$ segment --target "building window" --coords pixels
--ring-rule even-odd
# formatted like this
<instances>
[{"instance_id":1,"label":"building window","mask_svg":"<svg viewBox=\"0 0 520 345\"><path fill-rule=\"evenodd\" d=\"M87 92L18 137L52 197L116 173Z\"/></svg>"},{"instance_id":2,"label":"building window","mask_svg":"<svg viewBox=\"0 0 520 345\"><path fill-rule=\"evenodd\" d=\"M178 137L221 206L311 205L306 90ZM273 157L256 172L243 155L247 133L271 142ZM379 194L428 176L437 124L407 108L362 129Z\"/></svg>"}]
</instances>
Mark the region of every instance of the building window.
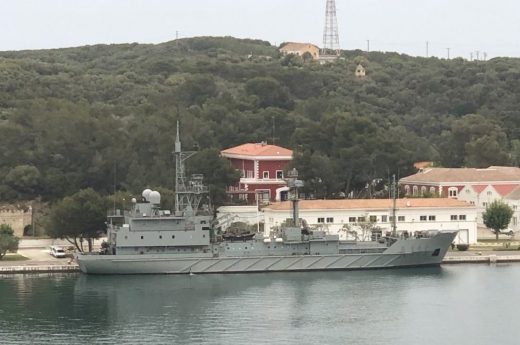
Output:
<instances>
[{"instance_id":1,"label":"building window","mask_svg":"<svg viewBox=\"0 0 520 345\"><path fill-rule=\"evenodd\" d=\"M387 222L387 217L388 219L387 215L382 215L381 218L381 222Z\"/></svg>"},{"instance_id":2,"label":"building window","mask_svg":"<svg viewBox=\"0 0 520 345\"><path fill-rule=\"evenodd\" d=\"M269 179L269 171L263 171L263 179Z\"/></svg>"},{"instance_id":3,"label":"building window","mask_svg":"<svg viewBox=\"0 0 520 345\"><path fill-rule=\"evenodd\" d=\"M451 197L457 197L457 195L458 189L455 187L450 187L448 190L448 196Z\"/></svg>"},{"instance_id":4,"label":"building window","mask_svg":"<svg viewBox=\"0 0 520 345\"><path fill-rule=\"evenodd\" d=\"M492 195L492 192L491 191L487 191L487 195L490 196Z\"/></svg>"},{"instance_id":5,"label":"building window","mask_svg":"<svg viewBox=\"0 0 520 345\"><path fill-rule=\"evenodd\" d=\"M483 202L483 206L486 207L487 207L488 203L487 202Z\"/></svg>"},{"instance_id":6,"label":"building window","mask_svg":"<svg viewBox=\"0 0 520 345\"><path fill-rule=\"evenodd\" d=\"M418 187L417 186L413 186L413 194L414 196L418 195Z\"/></svg>"},{"instance_id":7,"label":"building window","mask_svg":"<svg viewBox=\"0 0 520 345\"><path fill-rule=\"evenodd\" d=\"M365 217L358 217L357 220L358 223L362 223L365 222Z\"/></svg>"},{"instance_id":8,"label":"building window","mask_svg":"<svg viewBox=\"0 0 520 345\"><path fill-rule=\"evenodd\" d=\"M282 179L284 178L283 174L283 170L277 170L276 173L276 178L278 179Z\"/></svg>"},{"instance_id":9,"label":"building window","mask_svg":"<svg viewBox=\"0 0 520 345\"><path fill-rule=\"evenodd\" d=\"M405 220L405 216L398 216L398 218L397 218L399 222L404 222Z\"/></svg>"},{"instance_id":10,"label":"building window","mask_svg":"<svg viewBox=\"0 0 520 345\"><path fill-rule=\"evenodd\" d=\"M326 223L333 223L334 222L334 218L332 217L327 217L326 221L328 222Z\"/></svg>"},{"instance_id":11,"label":"building window","mask_svg":"<svg viewBox=\"0 0 520 345\"><path fill-rule=\"evenodd\" d=\"M431 194L435 194L435 187L431 187L430 186L429 191Z\"/></svg>"},{"instance_id":12,"label":"building window","mask_svg":"<svg viewBox=\"0 0 520 345\"><path fill-rule=\"evenodd\" d=\"M405 185L405 194L406 196L410 195L410 187L409 185Z\"/></svg>"},{"instance_id":13,"label":"building window","mask_svg":"<svg viewBox=\"0 0 520 345\"><path fill-rule=\"evenodd\" d=\"M270 190L262 190L259 189L255 190L255 194L256 192L258 196L258 200L261 202L268 202L270 199Z\"/></svg>"},{"instance_id":14,"label":"building window","mask_svg":"<svg viewBox=\"0 0 520 345\"><path fill-rule=\"evenodd\" d=\"M317 222L320 223L324 223L325 222L325 218L321 217L317 219Z\"/></svg>"},{"instance_id":15,"label":"building window","mask_svg":"<svg viewBox=\"0 0 520 345\"><path fill-rule=\"evenodd\" d=\"M517 217L512 217L512 223L515 227L517 224Z\"/></svg>"},{"instance_id":16,"label":"building window","mask_svg":"<svg viewBox=\"0 0 520 345\"><path fill-rule=\"evenodd\" d=\"M423 215L424 216L420 216L420 221L426 221L427 220L427 216Z\"/></svg>"},{"instance_id":17,"label":"building window","mask_svg":"<svg viewBox=\"0 0 520 345\"><path fill-rule=\"evenodd\" d=\"M421 188L421 195L424 195L425 194L427 189L425 188L427 187L423 186Z\"/></svg>"},{"instance_id":18,"label":"building window","mask_svg":"<svg viewBox=\"0 0 520 345\"><path fill-rule=\"evenodd\" d=\"M244 178L245 176L245 170L240 170L236 169L239 171L240 171L240 177Z\"/></svg>"},{"instance_id":19,"label":"building window","mask_svg":"<svg viewBox=\"0 0 520 345\"><path fill-rule=\"evenodd\" d=\"M254 177L253 172L252 170L248 170L247 173L247 178L252 178Z\"/></svg>"},{"instance_id":20,"label":"building window","mask_svg":"<svg viewBox=\"0 0 520 345\"><path fill-rule=\"evenodd\" d=\"M428 218L429 221L435 221L436 220L436 216L432 215L431 214Z\"/></svg>"},{"instance_id":21,"label":"building window","mask_svg":"<svg viewBox=\"0 0 520 345\"><path fill-rule=\"evenodd\" d=\"M513 210L517 210L517 205L513 205L512 209L513 207Z\"/></svg>"},{"instance_id":22,"label":"building window","mask_svg":"<svg viewBox=\"0 0 520 345\"><path fill-rule=\"evenodd\" d=\"M349 222L351 223L355 223L356 221L356 217L349 217Z\"/></svg>"},{"instance_id":23,"label":"building window","mask_svg":"<svg viewBox=\"0 0 520 345\"><path fill-rule=\"evenodd\" d=\"M464 220L465 222L466 218L466 215L459 215L459 220Z\"/></svg>"},{"instance_id":24,"label":"building window","mask_svg":"<svg viewBox=\"0 0 520 345\"><path fill-rule=\"evenodd\" d=\"M373 215L369 217L369 221L373 223L377 222L377 216Z\"/></svg>"},{"instance_id":25,"label":"building window","mask_svg":"<svg viewBox=\"0 0 520 345\"><path fill-rule=\"evenodd\" d=\"M450 218L450 220L454 221L458 219L457 215L451 215Z\"/></svg>"}]
</instances>

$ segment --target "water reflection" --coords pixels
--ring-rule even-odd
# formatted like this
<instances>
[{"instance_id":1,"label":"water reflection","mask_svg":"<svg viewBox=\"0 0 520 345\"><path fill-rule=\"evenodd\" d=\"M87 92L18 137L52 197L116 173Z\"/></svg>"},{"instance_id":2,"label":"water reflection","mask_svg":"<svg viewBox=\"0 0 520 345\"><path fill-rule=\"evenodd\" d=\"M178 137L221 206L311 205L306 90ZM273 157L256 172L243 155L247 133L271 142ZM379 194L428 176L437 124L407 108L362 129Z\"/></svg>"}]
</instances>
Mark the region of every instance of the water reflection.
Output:
<instances>
[{"instance_id":1,"label":"water reflection","mask_svg":"<svg viewBox=\"0 0 520 345\"><path fill-rule=\"evenodd\" d=\"M147 276L111 276L59 275L5 276L0 279L0 342L19 344L41 343L51 341L55 344L90 343L218 344L269 344L273 343L302 344L320 343L327 344L353 343L360 344L436 344L440 334L451 342L481 344L486 337L484 330L491 318L478 315L485 308L488 315L496 315L494 307L501 309L503 318L505 306L518 301L516 287L520 281L520 265L509 265L504 267L476 266L451 266L444 268L343 272L247 274L243 275ZM463 319L474 328L471 333L463 327L453 327ZM506 334L502 328L502 334L494 335L503 344L508 344ZM496 297L508 295L509 301ZM516 321L516 313L508 316Z\"/></svg>"}]
</instances>

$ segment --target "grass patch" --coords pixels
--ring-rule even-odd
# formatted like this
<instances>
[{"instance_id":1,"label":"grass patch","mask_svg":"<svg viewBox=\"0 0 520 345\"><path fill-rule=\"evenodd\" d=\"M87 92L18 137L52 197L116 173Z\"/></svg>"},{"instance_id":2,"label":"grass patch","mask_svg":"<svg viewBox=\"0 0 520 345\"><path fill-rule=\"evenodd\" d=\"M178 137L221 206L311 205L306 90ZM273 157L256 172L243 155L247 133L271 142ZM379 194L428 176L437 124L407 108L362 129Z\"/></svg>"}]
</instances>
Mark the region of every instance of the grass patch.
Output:
<instances>
[{"instance_id":1,"label":"grass patch","mask_svg":"<svg viewBox=\"0 0 520 345\"><path fill-rule=\"evenodd\" d=\"M4 256L0 261L23 261L28 260L30 259L26 257L19 254L8 254Z\"/></svg>"}]
</instances>

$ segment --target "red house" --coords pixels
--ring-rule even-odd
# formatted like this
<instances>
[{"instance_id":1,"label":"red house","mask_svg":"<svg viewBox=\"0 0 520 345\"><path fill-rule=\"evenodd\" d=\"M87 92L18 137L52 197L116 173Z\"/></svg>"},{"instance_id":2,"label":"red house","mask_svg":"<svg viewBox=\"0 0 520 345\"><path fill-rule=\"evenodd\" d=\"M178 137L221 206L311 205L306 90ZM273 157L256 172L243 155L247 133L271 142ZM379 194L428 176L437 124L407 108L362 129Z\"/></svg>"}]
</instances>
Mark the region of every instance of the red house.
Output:
<instances>
[{"instance_id":1,"label":"red house","mask_svg":"<svg viewBox=\"0 0 520 345\"><path fill-rule=\"evenodd\" d=\"M257 193L260 201L269 201L284 200L287 193L286 181L284 179L284 172L292 158L292 150L287 149L276 145L269 145L264 142L260 143L248 143L221 151L221 155L229 160L233 167L241 173L240 181L236 184L228 187L228 194L233 198L245 200L249 203L255 202Z\"/></svg>"}]
</instances>

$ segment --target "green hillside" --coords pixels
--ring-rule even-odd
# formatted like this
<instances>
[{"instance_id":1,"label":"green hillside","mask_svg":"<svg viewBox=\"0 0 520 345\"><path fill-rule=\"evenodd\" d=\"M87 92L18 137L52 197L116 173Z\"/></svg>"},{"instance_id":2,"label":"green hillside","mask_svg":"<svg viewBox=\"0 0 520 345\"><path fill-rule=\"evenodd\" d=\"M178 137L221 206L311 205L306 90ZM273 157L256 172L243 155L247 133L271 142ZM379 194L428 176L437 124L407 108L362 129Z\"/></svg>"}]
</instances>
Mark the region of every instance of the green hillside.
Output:
<instances>
[{"instance_id":1,"label":"green hillside","mask_svg":"<svg viewBox=\"0 0 520 345\"><path fill-rule=\"evenodd\" d=\"M156 45L134 44L90 46L51 50L0 52L0 199L8 201L41 197L45 200L55 200L87 186L106 194L113 190L115 169L117 189L135 192L146 186L173 188L172 152L176 120L181 120L184 149L197 148L204 151L193 164L217 186L223 177L215 173L215 156L220 149L247 142L272 141L274 124L275 143L296 150L295 164L307 182L306 191L317 197L331 197L339 193L365 195L367 182L395 173L403 176L413 171L412 162L430 159L440 165L481 167L503 164L519 165L520 156L520 60L507 58L471 62L460 59L417 58L391 53L343 51L343 59L334 64L321 65L294 57L278 57L277 48L264 41L201 37L178 40ZM361 81L353 75L359 61L367 68L367 77Z\"/></svg>"}]
</instances>

